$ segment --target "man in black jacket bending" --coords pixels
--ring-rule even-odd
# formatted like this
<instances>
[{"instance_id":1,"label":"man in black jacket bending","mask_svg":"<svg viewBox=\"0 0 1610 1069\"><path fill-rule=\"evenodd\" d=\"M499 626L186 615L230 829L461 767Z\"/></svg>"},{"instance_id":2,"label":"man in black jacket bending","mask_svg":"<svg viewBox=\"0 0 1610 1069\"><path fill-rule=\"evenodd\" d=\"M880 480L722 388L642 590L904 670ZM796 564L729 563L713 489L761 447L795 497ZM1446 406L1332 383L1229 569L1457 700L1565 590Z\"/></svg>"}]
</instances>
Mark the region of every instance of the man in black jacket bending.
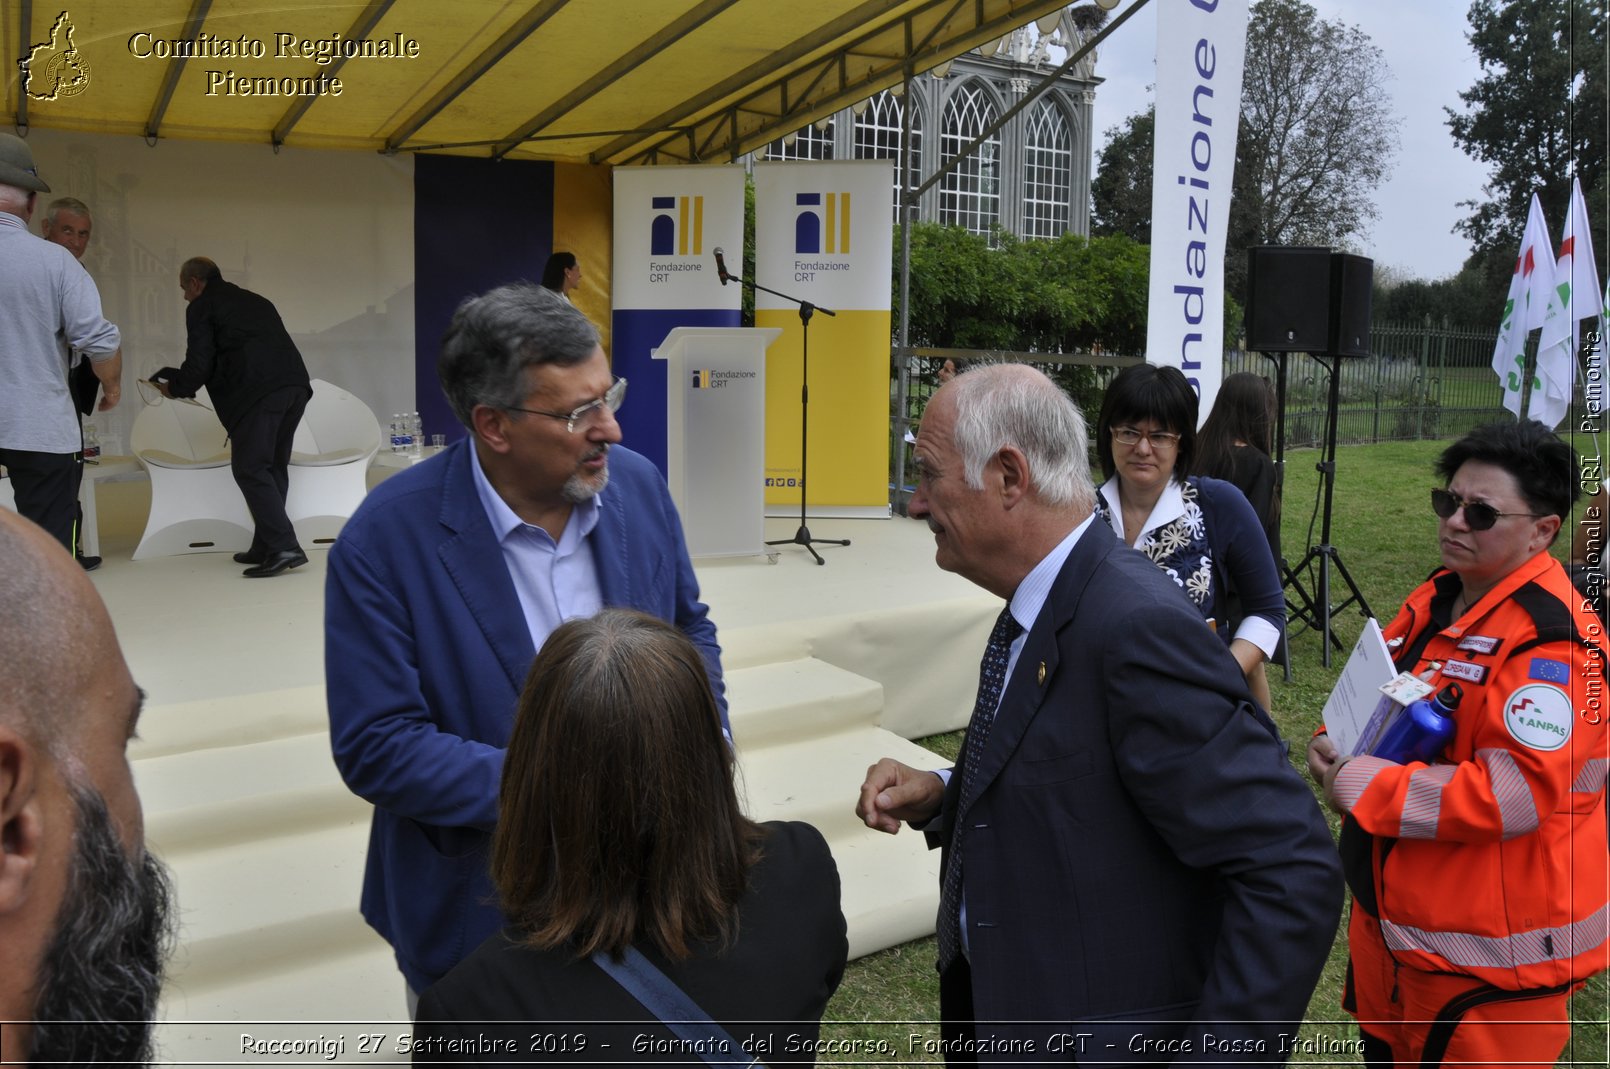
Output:
<instances>
[{"instance_id":1,"label":"man in black jacket bending","mask_svg":"<svg viewBox=\"0 0 1610 1069\"><path fill-rule=\"evenodd\" d=\"M166 397L193 397L204 385L232 442L232 472L255 523L252 547L233 558L239 563L251 565L242 573L248 577L271 577L308 562L285 510L288 487L288 467L294 434L311 394L309 377L302 359L271 301L225 281L213 260L199 257L187 260L180 269L180 285L187 303L187 352L182 368L163 368L153 379Z\"/></svg>"}]
</instances>

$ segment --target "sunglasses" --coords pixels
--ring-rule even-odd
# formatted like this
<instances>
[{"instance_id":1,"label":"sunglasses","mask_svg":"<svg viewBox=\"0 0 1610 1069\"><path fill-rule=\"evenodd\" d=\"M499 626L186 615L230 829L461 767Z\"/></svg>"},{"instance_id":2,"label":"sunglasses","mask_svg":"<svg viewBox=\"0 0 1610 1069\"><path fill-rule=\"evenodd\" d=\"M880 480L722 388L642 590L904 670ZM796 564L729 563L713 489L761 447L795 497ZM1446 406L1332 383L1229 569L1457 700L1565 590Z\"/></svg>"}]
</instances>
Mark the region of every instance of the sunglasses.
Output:
<instances>
[{"instance_id":1,"label":"sunglasses","mask_svg":"<svg viewBox=\"0 0 1610 1069\"><path fill-rule=\"evenodd\" d=\"M1484 531L1492 528L1500 518L1515 516L1538 518L1546 514L1502 512L1485 503L1465 501L1445 489L1431 489L1431 502L1434 513L1442 519L1449 519L1463 507L1466 525L1473 531Z\"/></svg>"}]
</instances>

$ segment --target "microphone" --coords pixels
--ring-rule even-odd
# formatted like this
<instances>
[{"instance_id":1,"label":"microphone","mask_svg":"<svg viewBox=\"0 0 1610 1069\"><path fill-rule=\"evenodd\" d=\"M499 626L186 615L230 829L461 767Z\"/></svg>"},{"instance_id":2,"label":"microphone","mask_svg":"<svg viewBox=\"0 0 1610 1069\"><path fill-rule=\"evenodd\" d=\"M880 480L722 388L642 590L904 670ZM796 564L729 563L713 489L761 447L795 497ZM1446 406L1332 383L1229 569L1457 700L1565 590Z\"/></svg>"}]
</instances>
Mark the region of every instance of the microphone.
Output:
<instances>
[{"instance_id":1,"label":"microphone","mask_svg":"<svg viewBox=\"0 0 1610 1069\"><path fill-rule=\"evenodd\" d=\"M716 247L714 250L714 255L719 275L720 282L724 286L728 284L730 277L726 268L724 260L724 253L722 248Z\"/></svg>"}]
</instances>

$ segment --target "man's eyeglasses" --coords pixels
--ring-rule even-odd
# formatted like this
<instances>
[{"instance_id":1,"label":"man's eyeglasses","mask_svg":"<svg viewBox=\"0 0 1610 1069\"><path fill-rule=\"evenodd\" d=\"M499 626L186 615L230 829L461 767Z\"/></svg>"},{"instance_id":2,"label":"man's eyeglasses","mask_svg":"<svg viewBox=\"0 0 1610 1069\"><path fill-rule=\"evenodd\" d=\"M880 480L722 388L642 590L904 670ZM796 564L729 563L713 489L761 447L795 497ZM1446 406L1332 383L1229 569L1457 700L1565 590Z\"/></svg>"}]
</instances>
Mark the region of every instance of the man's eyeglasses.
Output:
<instances>
[{"instance_id":1,"label":"man's eyeglasses","mask_svg":"<svg viewBox=\"0 0 1610 1069\"><path fill-rule=\"evenodd\" d=\"M618 411L623 403L627 388L627 379L618 377L603 396L584 404L567 414L536 410L515 406L504 406L506 410L538 415L565 421L568 433L574 433L579 424L585 426L596 420L596 413L603 412L613 413Z\"/></svg>"},{"instance_id":2,"label":"man's eyeglasses","mask_svg":"<svg viewBox=\"0 0 1610 1069\"><path fill-rule=\"evenodd\" d=\"M1473 531L1484 531L1492 528L1500 518L1515 516L1539 518L1544 514L1500 512L1486 503L1465 501L1447 490L1434 488L1431 492L1431 501L1433 510L1437 516L1443 519L1450 519L1459 509L1463 507L1466 525Z\"/></svg>"},{"instance_id":3,"label":"man's eyeglasses","mask_svg":"<svg viewBox=\"0 0 1610 1069\"><path fill-rule=\"evenodd\" d=\"M1115 425L1109 429L1113 439L1123 445L1133 447L1145 438L1153 449L1158 451L1177 447L1182 435L1174 432L1158 431L1144 433L1133 427Z\"/></svg>"}]
</instances>

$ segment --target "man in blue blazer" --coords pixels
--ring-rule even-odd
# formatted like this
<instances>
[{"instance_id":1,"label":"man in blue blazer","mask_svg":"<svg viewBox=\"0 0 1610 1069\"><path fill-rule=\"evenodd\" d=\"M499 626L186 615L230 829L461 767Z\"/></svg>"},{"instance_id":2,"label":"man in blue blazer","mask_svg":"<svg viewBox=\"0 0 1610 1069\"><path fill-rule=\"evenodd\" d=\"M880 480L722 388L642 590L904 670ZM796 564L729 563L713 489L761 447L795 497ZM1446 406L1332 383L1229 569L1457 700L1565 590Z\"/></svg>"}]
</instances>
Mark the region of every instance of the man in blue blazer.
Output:
<instances>
[{"instance_id":1,"label":"man in blue blazer","mask_svg":"<svg viewBox=\"0 0 1610 1069\"><path fill-rule=\"evenodd\" d=\"M947 778L886 759L869 769L857 811L870 826L892 833L913 820L944 850L939 938L944 1049L952 1063L1075 1059L1082 1062L1281 1061L1288 1052L1336 931L1342 893L1338 859L1316 800L1288 762L1275 726L1249 696L1242 672L1173 581L1090 518L1094 502L1083 415L1049 379L1025 366L1005 365L961 374L930 400L914 452L920 481L909 510L934 531L937 563L1009 601L985 655L979 697L956 769Z\"/></svg>"},{"instance_id":2,"label":"man in blue blazer","mask_svg":"<svg viewBox=\"0 0 1610 1069\"><path fill-rule=\"evenodd\" d=\"M326 693L335 761L349 788L375 806L361 904L364 917L392 945L413 999L503 924L487 872L489 834L496 822L504 750L534 653L559 623L609 605L637 608L676 624L701 652L726 722L717 633L700 598L679 520L664 481L649 461L621 447L615 412L624 398L625 381L614 379L593 327L579 312L539 286L516 284L465 301L455 314L437 367L444 391L470 437L378 486L353 515L330 553L326 594Z\"/></svg>"}]
</instances>

